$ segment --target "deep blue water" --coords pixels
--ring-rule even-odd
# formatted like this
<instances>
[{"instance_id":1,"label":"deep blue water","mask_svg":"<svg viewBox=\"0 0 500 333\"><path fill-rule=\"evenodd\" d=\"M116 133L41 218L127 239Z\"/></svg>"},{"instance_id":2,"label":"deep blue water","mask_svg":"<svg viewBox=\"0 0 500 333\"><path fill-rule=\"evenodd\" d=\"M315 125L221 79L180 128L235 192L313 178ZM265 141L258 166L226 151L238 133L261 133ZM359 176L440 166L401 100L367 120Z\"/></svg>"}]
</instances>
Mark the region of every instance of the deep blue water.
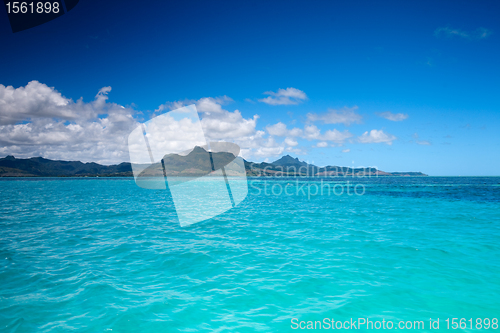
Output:
<instances>
[{"instance_id":1,"label":"deep blue water","mask_svg":"<svg viewBox=\"0 0 500 333\"><path fill-rule=\"evenodd\" d=\"M323 179L323 184L337 185L337 192L349 185L363 184L364 195L319 192L320 179L250 179L249 195L240 205L212 219L181 229L168 191L140 189L132 179L16 179L0 180L0 332L293 332L291 318L306 322L331 318L344 321L359 317L390 321L425 321L425 331L429 331L429 318L440 319L440 329L446 328L445 318L477 318L500 318L500 177L383 177L368 179Z\"/></svg>"}]
</instances>

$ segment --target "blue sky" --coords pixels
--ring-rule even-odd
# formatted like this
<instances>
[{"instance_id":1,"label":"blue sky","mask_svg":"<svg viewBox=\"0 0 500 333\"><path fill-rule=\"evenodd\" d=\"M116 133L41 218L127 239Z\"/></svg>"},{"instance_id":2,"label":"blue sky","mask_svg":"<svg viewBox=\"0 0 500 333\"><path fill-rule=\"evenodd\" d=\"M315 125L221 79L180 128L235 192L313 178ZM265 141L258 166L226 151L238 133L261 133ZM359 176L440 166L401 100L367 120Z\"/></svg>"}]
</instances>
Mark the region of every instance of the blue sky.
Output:
<instances>
[{"instance_id":1,"label":"blue sky","mask_svg":"<svg viewBox=\"0 0 500 333\"><path fill-rule=\"evenodd\" d=\"M231 119L243 135L216 133L212 138L244 143L253 142L245 151L249 160L274 160L287 153L318 165L376 166L385 171L420 171L433 175L500 175L500 102L498 98L500 70L500 2L463 2L337 2L170 2L82 1L72 11L46 24L14 34L10 30L6 13L0 14L0 37L2 41L0 83L6 92L21 88L11 100L1 93L0 114L5 120L0 125L0 156L10 154L21 157L40 156L110 163L127 160L123 144L132 123L121 120L131 115L135 121L143 121L158 113L172 108L176 101L200 103L200 99L209 98L208 110L199 110L202 119ZM90 136L98 138L87 145L68 141L67 136L81 140ZM326 132L335 130L346 135L329 136ZM218 116L208 111L213 107L221 107ZM286 124L286 131L277 131L275 125ZM77 126L79 137L70 134ZM34 80L40 84L26 88ZM102 126L101 132L95 129L96 123Z\"/></svg>"}]
</instances>

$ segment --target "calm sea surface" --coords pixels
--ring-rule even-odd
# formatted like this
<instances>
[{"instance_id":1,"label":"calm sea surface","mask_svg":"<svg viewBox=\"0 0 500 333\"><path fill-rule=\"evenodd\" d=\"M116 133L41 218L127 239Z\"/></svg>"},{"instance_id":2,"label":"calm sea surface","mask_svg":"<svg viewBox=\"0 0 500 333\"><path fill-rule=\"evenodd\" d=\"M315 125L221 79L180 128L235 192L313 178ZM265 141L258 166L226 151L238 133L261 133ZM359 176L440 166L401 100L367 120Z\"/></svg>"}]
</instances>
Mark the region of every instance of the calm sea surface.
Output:
<instances>
[{"instance_id":1,"label":"calm sea surface","mask_svg":"<svg viewBox=\"0 0 500 333\"><path fill-rule=\"evenodd\" d=\"M181 229L168 191L140 189L132 179L0 179L0 332L292 332L292 319L299 321L346 320L364 318L397 322L423 320L429 332L429 318L440 319L440 329L446 329L445 318L467 318L500 318L500 177L389 177L368 179L326 178L323 184L337 185L336 194L318 191L320 179L249 179L249 195L240 205L212 219Z\"/></svg>"}]
</instances>

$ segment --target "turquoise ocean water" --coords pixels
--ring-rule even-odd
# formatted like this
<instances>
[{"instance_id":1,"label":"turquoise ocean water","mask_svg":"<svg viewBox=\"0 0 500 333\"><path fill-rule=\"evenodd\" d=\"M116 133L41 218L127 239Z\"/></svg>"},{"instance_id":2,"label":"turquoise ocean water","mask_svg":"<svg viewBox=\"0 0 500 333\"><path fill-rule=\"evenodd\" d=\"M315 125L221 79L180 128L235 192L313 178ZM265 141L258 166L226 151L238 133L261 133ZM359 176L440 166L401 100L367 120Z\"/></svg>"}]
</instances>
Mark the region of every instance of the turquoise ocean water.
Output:
<instances>
[{"instance_id":1,"label":"turquoise ocean water","mask_svg":"<svg viewBox=\"0 0 500 333\"><path fill-rule=\"evenodd\" d=\"M249 179L249 195L240 205L210 220L180 228L168 191L140 189L132 179L13 179L0 181L0 332L293 332L292 318L301 321L346 320L361 318L390 321L425 321L424 331L430 331L429 318L440 319L440 330L446 329L446 318L479 318L500 318L500 177L407 177L352 179L352 184L363 184L364 195L307 193L319 179ZM330 178L323 183L347 185L345 179ZM288 195L278 190L289 183ZM463 331L474 331L467 326Z\"/></svg>"}]
</instances>

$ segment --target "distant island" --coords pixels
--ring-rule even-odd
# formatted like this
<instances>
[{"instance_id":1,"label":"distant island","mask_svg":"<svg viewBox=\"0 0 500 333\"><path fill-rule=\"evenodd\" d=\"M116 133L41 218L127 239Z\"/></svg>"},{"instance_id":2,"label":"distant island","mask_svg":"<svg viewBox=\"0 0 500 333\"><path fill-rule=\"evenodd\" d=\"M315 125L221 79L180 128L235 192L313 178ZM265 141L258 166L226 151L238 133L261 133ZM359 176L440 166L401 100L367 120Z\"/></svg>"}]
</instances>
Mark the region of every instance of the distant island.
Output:
<instances>
[{"instance_id":1,"label":"distant island","mask_svg":"<svg viewBox=\"0 0 500 333\"><path fill-rule=\"evenodd\" d=\"M70 161L52 160L39 157L20 159L13 156L8 156L0 159L0 177L133 177L132 164L125 162L115 165L107 166L92 162L88 163L77 161ZM291 156L287 155L271 163L255 163L244 160L246 175L253 177L290 177L309 176L313 177L382 176L428 176L420 172L385 172L372 167L360 168L355 168L336 166L319 167L305 162ZM171 154L165 156L164 161L169 164L167 175L186 176L197 176L211 173L211 166L205 162L208 157L222 165L230 162L236 157L230 153L209 153L201 147L197 147L186 156ZM161 171L161 162L148 168L156 173Z\"/></svg>"}]
</instances>

